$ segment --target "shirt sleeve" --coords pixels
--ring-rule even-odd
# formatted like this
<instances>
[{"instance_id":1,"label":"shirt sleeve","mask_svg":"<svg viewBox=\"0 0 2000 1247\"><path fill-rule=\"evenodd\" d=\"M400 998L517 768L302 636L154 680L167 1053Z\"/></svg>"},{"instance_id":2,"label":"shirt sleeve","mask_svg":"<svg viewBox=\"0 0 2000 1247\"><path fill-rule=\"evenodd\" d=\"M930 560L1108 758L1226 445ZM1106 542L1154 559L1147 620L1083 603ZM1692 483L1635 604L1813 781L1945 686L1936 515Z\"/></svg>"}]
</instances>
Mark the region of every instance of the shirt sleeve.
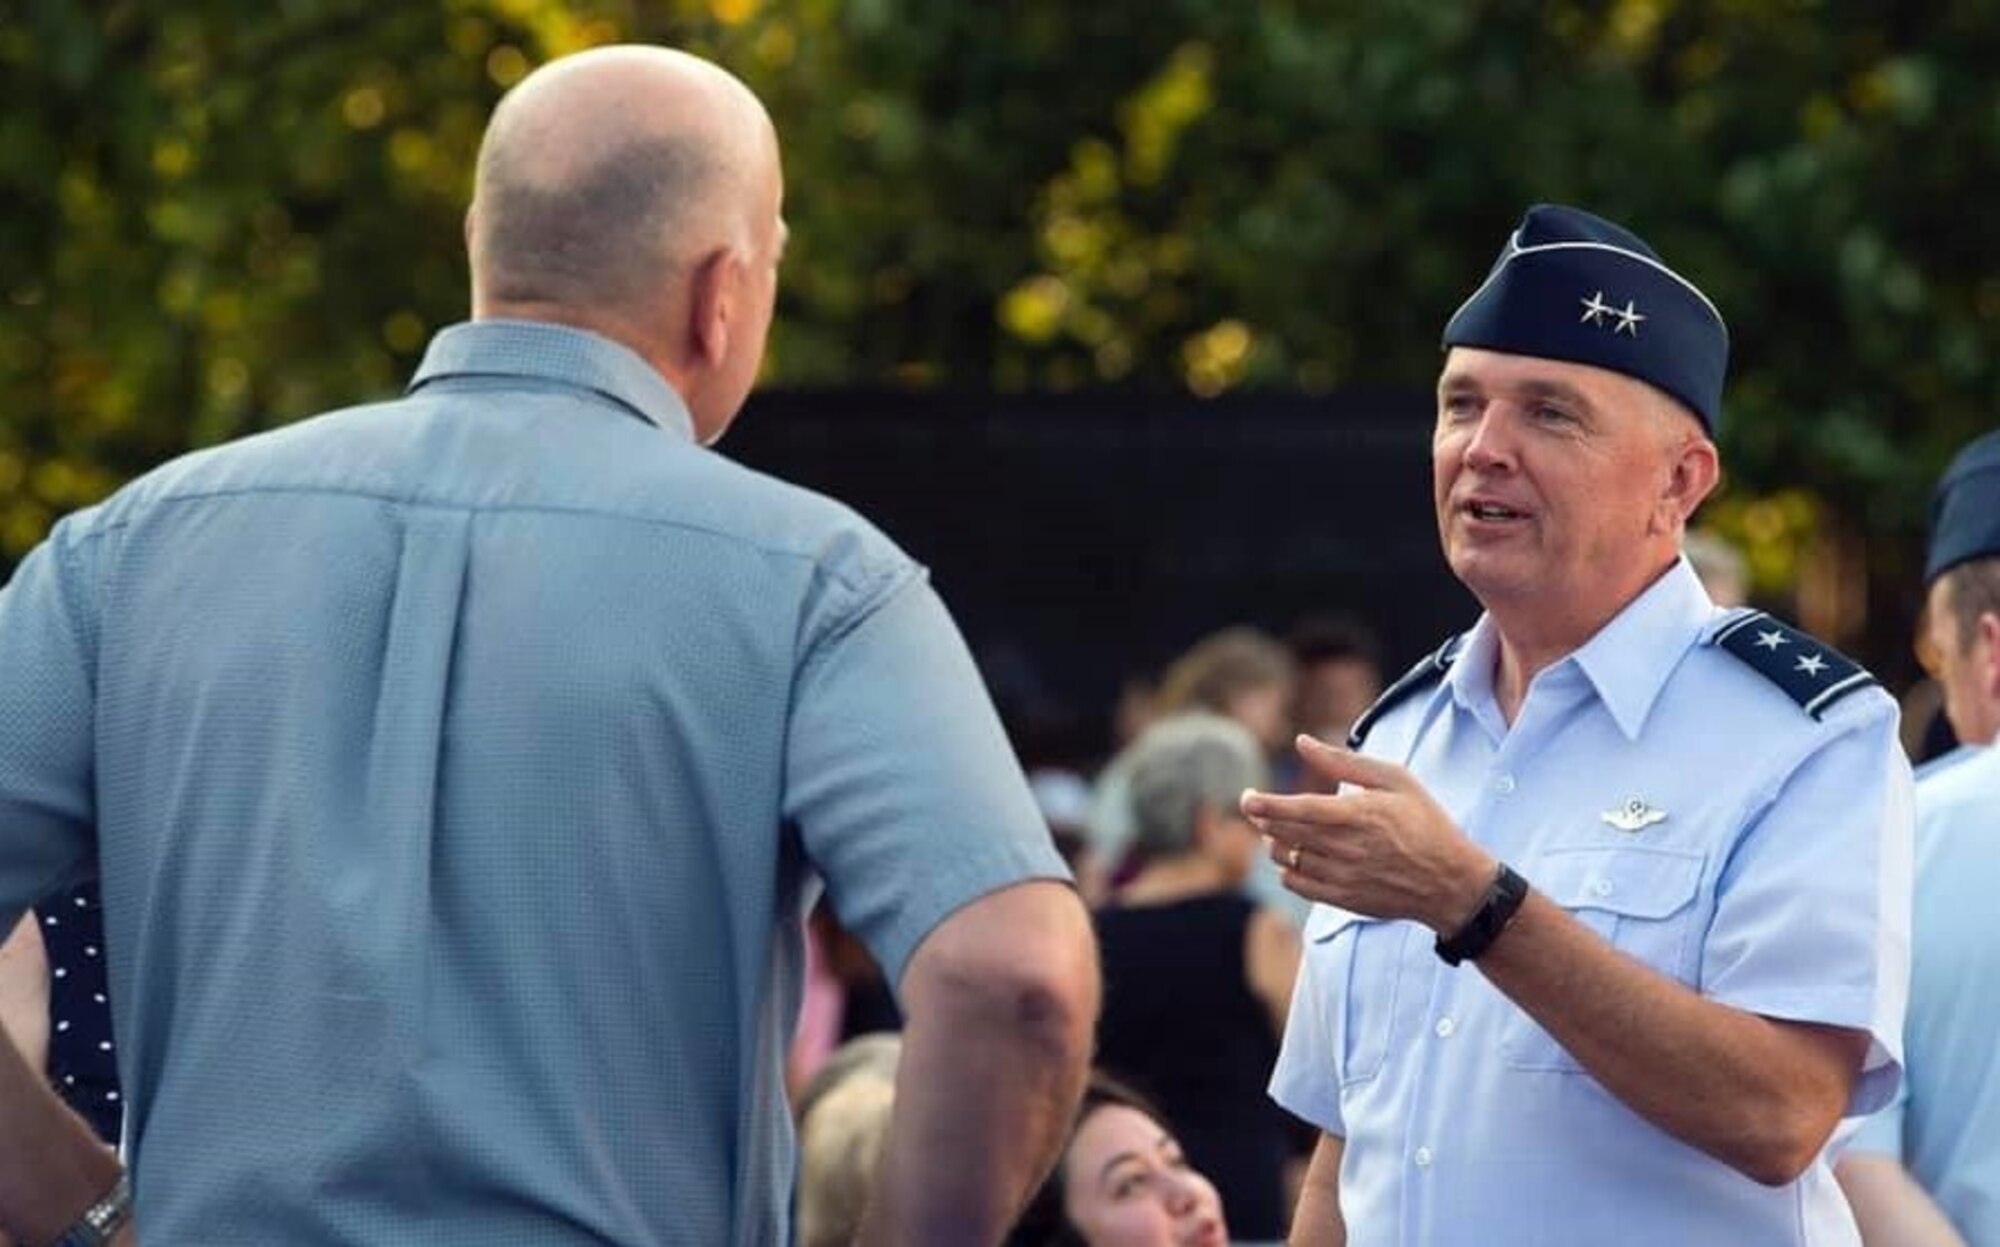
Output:
<instances>
[{"instance_id":1,"label":"shirt sleeve","mask_svg":"<svg viewBox=\"0 0 2000 1247\"><path fill-rule=\"evenodd\" d=\"M787 746L785 816L797 826L805 852L825 879L836 916L868 946L891 985L899 984L909 955L936 925L965 904L1003 887L1036 878L1070 879L964 642L937 596L919 571L859 609L858 619L829 628L808 654L797 680Z\"/></svg>"},{"instance_id":2,"label":"shirt sleeve","mask_svg":"<svg viewBox=\"0 0 2000 1247\"><path fill-rule=\"evenodd\" d=\"M77 535L81 515L61 522L47 540L28 555L0 596L0 930L11 929L22 911L89 872L94 856L94 600L86 590Z\"/></svg>"},{"instance_id":3,"label":"shirt sleeve","mask_svg":"<svg viewBox=\"0 0 2000 1247\"><path fill-rule=\"evenodd\" d=\"M1864 1115L1888 1104L1900 1081L1903 1025L1908 992L1912 878L1913 801L1910 774L1895 735L1895 715L1881 711L1837 733L1797 764L1737 845L1718 882L1716 913L1703 949L1703 994L1730 1005L1774 1018L1864 1030L1873 1040L1846 1112Z\"/></svg>"},{"instance_id":4,"label":"shirt sleeve","mask_svg":"<svg viewBox=\"0 0 2000 1247\"><path fill-rule=\"evenodd\" d=\"M1306 929L1306 944L1287 1017L1286 1029L1268 1088L1269 1096L1285 1110L1333 1135L1346 1138L1333 1044L1339 1041L1340 1030L1331 1023L1346 1006L1341 994L1346 985L1329 982L1325 974L1325 944L1314 940L1316 924L1309 917Z\"/></svg>"},{"instance_id":5,"label":"shirt sleeve","mask_svg":"<svg viewBox=\"0 0 2000 1247\"><path fill-rule=\"evenodd\" d=\"M1879 1111L1861 1120L1847 1145L1849 1151L1887 1156L1899 1160L1904 1160L1903 1134L1907 1103L1907 1081L1899 1089L1890 1104Z\"/></svg>"}]
</instances>

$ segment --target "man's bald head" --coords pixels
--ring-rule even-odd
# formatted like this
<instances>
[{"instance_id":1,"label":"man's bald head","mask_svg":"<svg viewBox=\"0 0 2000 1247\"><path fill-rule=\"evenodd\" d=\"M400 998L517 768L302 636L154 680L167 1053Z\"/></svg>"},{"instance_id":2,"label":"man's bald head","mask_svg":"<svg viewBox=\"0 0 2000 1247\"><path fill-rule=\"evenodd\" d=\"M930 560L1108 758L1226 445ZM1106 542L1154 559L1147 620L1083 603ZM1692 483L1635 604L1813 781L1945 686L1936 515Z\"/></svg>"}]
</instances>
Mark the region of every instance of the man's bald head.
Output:
<instances>
[{"instance_id":1,"label":"man's bald head","mask_svg":"<svg viewBox=\"0 0 2000 1247\"><path fill-rule=\"evenodd\" d=\"M602 315L641 317L675 274L721 247L746 247L762 179L775 174L775 141L762 106L744 84L710 62L668 49L620 46L595 49L552 62L524 79L497 107L481 148L470 228L475 316L531 312L553 318L568 310L583 324Z\"/></svg>"}]
</instances>

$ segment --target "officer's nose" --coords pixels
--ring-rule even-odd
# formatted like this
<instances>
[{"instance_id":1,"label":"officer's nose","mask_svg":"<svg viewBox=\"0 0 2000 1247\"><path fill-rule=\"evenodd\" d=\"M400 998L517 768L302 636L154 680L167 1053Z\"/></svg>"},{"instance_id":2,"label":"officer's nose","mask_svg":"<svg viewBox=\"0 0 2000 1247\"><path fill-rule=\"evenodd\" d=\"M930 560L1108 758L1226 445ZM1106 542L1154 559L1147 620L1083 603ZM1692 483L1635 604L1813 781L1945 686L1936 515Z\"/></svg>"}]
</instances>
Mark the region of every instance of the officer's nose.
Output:
<instances>
[{"instance_id":1,"label":"officer's nose","mask_svg":"<svg viewBox=\"0 0 2000 1247\"><path fill-rule=\"evenodd\" d=\"M1504 471L1516 465L1518 455L1513 413L1493 403L1479 418L1471 430L1463 453L1466 466L1483 471Z\"/></svg>"}]
</instances>

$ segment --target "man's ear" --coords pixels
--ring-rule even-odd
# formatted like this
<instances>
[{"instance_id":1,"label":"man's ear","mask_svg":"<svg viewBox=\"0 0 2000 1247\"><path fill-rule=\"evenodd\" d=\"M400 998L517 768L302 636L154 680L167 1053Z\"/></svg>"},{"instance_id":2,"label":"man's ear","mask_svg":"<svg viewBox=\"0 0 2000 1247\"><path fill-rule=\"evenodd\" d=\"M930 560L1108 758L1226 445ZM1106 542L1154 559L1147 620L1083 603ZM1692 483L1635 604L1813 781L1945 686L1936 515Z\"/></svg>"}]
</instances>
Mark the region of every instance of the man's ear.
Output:
<instances>
[{"instance_id":1,"label":"man's ear","mask_svg":"<svg viewBox=\"0 0 2000 1247\"><path fill-rule=\"evenodd\" d=\"M1661 502L1683 526L1718 485L1720 475L1719 457L1714 443L1705 437L1689 437L1678 447L1669 466L1670 470Z\"/></svg>"},{"instance_id":2,"label":"man's ear","mask_svg":"<svg viewBox=\"0 0 2000 1247\"><path fill-rule=\"evenodd\" d=\"M744 272L743 262L732 248L721 247L705 256L694 268L690 284L688 344L694 358L708 368L718 367L727 356L730 336L737 314L737 302Z\"/></svg>"}]
</instances>

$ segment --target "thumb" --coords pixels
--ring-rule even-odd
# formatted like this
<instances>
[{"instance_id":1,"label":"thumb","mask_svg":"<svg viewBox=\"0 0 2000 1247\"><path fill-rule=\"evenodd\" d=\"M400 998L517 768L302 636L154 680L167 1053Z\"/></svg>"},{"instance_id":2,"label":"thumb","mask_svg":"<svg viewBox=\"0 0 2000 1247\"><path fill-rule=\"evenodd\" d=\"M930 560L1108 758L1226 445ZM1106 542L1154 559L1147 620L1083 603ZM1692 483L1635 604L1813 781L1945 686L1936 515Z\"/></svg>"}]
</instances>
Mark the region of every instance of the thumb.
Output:
<instances>
[{"instance_id":1,"label":"thumb","mask_svg":"<svg viewBox=\"0 0 2000 1247\"><path fill-rule=\"evenodd\" d=\"M1301 733L1295 740L1295 747L1302 760L1314 774L1336 783L1350 784L1363 789L1405 792L1419 787L1415 779L1403 768L1392 763L1328 744L1308 734Z\"/></svg>"}]
</instances>

